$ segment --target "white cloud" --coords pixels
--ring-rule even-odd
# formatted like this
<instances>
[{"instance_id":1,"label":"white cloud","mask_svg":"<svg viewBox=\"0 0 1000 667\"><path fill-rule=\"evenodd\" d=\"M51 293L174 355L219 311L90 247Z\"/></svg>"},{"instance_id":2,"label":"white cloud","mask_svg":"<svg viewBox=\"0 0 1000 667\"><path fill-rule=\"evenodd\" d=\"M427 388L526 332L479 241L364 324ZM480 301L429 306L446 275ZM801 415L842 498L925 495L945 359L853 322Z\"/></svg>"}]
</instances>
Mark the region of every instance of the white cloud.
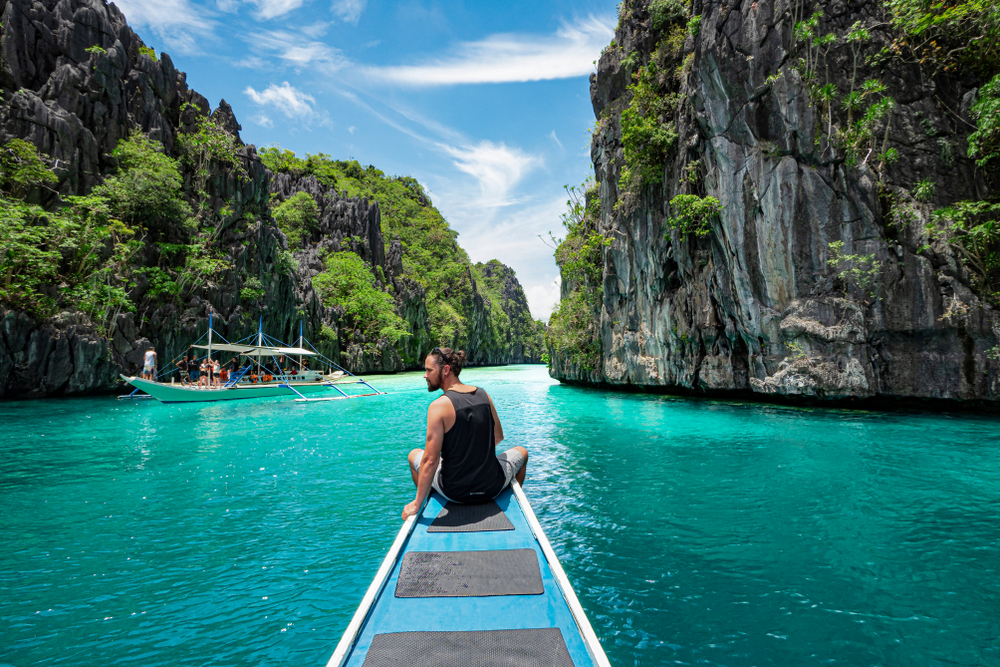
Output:
<instances>
[{"instance_id":1,"label":"white cloud","mask_svg":"<svg viewBox=\"0 0 1000 667\"><path fill-rule=\"evenodd\" d=\"M254 5L257 9L257 15L263 19L269 19L282 16L298 8L303 5L304 0L249 0L250 4Z\"/></svg>"},{"instance_id":2,"label":"white cloud","mask_svg":"<svg viewBox=\"0 0 1000 667\"><path fill-rule=\"evenodd\" d=\"M257 56L248 56L248 57L240 61L234 63L234 67L261 70L267 70L271 69L271 64Z\"/></svg>"},{"instance_id":3,"label":"white cloud","mask_svg":"<svg viewBox=\"0 0 1000 667\"><path fill-rule=\"evenodd\" d=\"M258 125L268 128L273 128L273 122L270 117L263 113L258 115L251 118L252 121Z\"/></svg>"},{"instance_id":4,"label":"white cloud","mask_svg":"<svg viewBox=\"0 0 1000 667\"><path fill-rule=\"evenodd\" d=\"M477 178L481 192L481 198L474 203L476 208L492 209L517 203L509 198L510 191L533 168L541 164L539 157L529 155L516 148L510 148L503 144L495 144L489 141L482 141L475 145L458 148L439 143L440 148L453 159L453 163L459 170Z\"/></svg>"},{"instance_id":5,"label":"white cloud","mask_svg":"<svg viewBox=\"0 0 1000 667\"><path fill-rule=\"evenodd\" d=\"M443 198L438 206L452 225L460 232L460 241L474 262L484 262L495 258L514 269L527 297L533 318L547 319L559 297L558 279L559 271L554 261L552 248L547 241L549 231L554 231L560 228L560 215L565 208L564 197L549 197L504 210L502 216L491 222L484 220L481 212L463 206L459 196L452 194Z\"/></svg>"},{"instance_id":6,"label":"white cloud","mask_svg":"<svg viewBox=\"0 0 1000 667\"><path fill-rule=\"evenodd\" d=\"M555 130L552 130L549 136L553 139L560 149L563 149L563 146L556 133Z\"/></svg>"},{"instance_id":7,"label":"white cloud","mask_svg":"<svg viewBox=\"0 0 1000 667\"><path fill-rule=\"evenodd\" d=\"M537 81L589 75L593 68L593 62L614 35L614 22L609 19L598 19L593 16L575 25L564 25L556 34L547 36L507 35L495 35L481 41L461 43L453 56L422 65L366 68L366 74L391 82L407 85L437 85Z\"/></svg>"},{"instance_id":8,"label":"white cloud","mask_svg":"<svg viewBox=\"0 0 1000 667\"><path fill-rule=\"evenodd\" d=\"M263 92L258 92L252 87L247 87L244 92L255 103L261 106L267 106L279 111L289 118L298 118L309 122L316 116L315 103L315 98L293 87L288 82L284 82L279 86L271 83Z\"/></svg>"},{"instance_id":9,"label":"white cloud","mask_svg":"<svg viewBox=\"0 0 1000 667\"><path fill-rule=\"evenodd\" d=\"M318 22L309 26L305 26L300 28L303 33L314 39L317 39L326 33L331 23L329 22Z\"/></svg>"},{"instance_id":10,"label":"white cloud","mask_svg":"<svg viewBox=\"0 0 1000 667\"><path fill-rule=\"evenodd\" d=\"M348 23L356 24L359 20L361 15L367 4L367 0L334 0L332 7L333 13Z\"/></svg>"},{"instance_id":11,"label":"white cloud","mask_svg":"<svg viewBox=\"0 0 1000 667\"><path fill-rule=\"evenodd\" d=\"M216 0L216 6L218 10L227 13L236 13L241 3L240 0Z\"/></svg>"},{"instance_id":12,"label":"white cloud","mask_svg":"<svg viewBox=\"0 0 1000 667\"><path fill-rule=\"evenodd\" d=\"M535 284L524 288L529 307L533 317L537 319L541 319L547 322L552 312L560 299L560 292L561 280L558 276L555 280L547 284Z\"/></svg>"},{"instance_id":13,"label":"white cloud","mask_svg":"<svg viewBox=\"0 0 1000 667\"><path fill-rule=\"evenodd\" d=\"M199 44L201 40L213 37L215 22L207 16L208 9L194 5L188 0L116 0L115 4L125 15L132 28L147 27L164 40L170 48L185 53L197 53L201 51Z\"/></svg>"},{"instance_id":14,"label":"white cloud","mask_svg":"<svg viewBox=\"0 0 1000 667\"><path fill-rule=\"evenodd\" d=\"M253 45L277 53L278 57L297 67L301 67L312 64L319 64L324 65L329 69L338 69L346 65L346 60L341 56L340 51L322 42L305 40L302 36L291 32L278 30L271 32L250 34L248 41Z\"/></svg>"},{"instance_id":15,"label":"white cloud","mask_svg":"<svg viewBox=\"0 0 1000 667\"><path fill-rule=\"evenodd\" d=\"M355 132L356 128L355 126L351 126L347 128L348 132L353 135Z\"/></svg>"}]
</instances>

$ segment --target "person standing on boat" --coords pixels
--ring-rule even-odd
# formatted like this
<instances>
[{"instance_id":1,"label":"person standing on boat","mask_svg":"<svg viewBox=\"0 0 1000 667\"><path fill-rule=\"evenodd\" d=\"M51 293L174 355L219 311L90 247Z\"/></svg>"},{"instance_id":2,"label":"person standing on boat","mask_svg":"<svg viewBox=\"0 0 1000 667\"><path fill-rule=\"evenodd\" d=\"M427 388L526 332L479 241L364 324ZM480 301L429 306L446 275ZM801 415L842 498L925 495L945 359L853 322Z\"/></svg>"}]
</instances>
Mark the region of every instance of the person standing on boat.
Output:
<instances>
[{"instance_id":1,"label":"person standing on boat","mask_svg":"<svg viewBox=\"0 0 1000 667\"><path fill-rule=\"evenodd\" d=\"M199 367L196 356L193 354L190 355L187 367L189 379L189 383L196 385L200 385L199 371Z\"/></svg>"},{"instance_id":2,"label":"person standing on boat","mask_svg":"<svg viewBox=\"0 0 1000 667\"><path fill-rule=\"evenodd\" d=\"M428 411L425 449L413 449L408 456L412 480L417 486L416 498L403 508L403 519L418 512L432 488L450 501L470 504L487 502L497 496L516 478L519 484L524 484L528 451L519 445L496 456L495 449L504 439L501 423L492 401L484 389L461 383L459 376L465 361L465 351L456 352L449 348L434 348L425 360L425 378L429 393L442 389L444 394L432 402Z\"/></svg>"},{"instance_id":3,"label":"person standing on boat","mask_svg":"<svg viewBox=\"0 0 1000 667\"><path fill-rule=\"evenodd\" d=\"M188 384L188 370L189 358L185 355L176 365L180 372L180 379L182 384Z\"/></svg>"},{"instance_id":4,"label":"person standing on boat","mask_svg":"<svg viewBox=\"0 0 1000 667\"><path fill-rule=\"evenodd\" d=\"M149 346L151 347L145 352L142 378L151 381L155 380L155 373L157 362L157 355L153 346Z\"/></svg>"}]
</instances>

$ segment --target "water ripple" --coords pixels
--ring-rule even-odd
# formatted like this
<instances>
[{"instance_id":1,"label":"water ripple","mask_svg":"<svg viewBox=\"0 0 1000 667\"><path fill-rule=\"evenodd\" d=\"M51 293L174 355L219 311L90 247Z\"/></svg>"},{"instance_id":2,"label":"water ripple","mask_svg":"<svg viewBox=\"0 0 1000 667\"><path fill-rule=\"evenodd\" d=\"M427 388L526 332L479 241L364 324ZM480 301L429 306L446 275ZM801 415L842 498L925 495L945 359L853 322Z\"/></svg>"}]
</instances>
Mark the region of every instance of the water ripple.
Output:
<instances>
[{"instance_id":1,"label":"water ripple","mask_svg":"<svg viewBox=\"0 0 1000 667\"><path fill-rule=\"evenodd\" d=\"M829 411L610 393L555 384L538 368L468 369L463 379L489 388L502 418L509 445L524 444L532 451L527 492L614 664L799 665L1000 665L1000 462L994 454L998 421L965 416ZM15 426L0 439L0 490L5 502L0 529L11 538L0 553L0 584L4 591L0 661L18 665L179 664L255 665L322 664L329 657L398 528L398 511L412 496L404 454L422 442L427 401L418 373L379 380L393 395L370 400L306 406L277 400L181 407L88 398L0 404L0 419Z\"/></svg>"}]
</instances>

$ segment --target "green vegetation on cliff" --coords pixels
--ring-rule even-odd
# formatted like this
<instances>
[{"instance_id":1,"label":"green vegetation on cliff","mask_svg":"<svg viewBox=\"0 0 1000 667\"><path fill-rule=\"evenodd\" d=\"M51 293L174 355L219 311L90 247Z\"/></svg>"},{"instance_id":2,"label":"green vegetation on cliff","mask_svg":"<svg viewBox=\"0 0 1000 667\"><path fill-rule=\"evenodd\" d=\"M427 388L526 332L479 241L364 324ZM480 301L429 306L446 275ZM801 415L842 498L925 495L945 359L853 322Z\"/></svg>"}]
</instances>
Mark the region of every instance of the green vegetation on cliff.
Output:
<instances>
[{"instance_id":1,"label":"green vegetation on cliff","mask_svg":"<svg viewBox=\"0 0 1000 667\"><path fill-rule=\"evenodd\" d=\"M975 75L981 81L971 112L977 128L968 137L967 155L976 161L984 180L992 189L992 193L980 199L956 201L936 210L927 231L930 238L942 238L958 251L975 277L977 290L985 298L1000 303L1000 198L995 194L1000 188L1000 7L996 3L973 0L966 2L931 3L920 0L889 0L888 5L898 35L892 49L899 58L917 61L933 75L945 72L962 72Z\"/></svg>"},{"instance_id":2,"label":"green vegetation on cliff","mask_svg":"<svg viewBox=\"0 0 1000 667\"><path fill-rule=\"evenodd\" d=\"M474 265L473 270L479 291L490 301L490 316L491 336L493 340L513 346L522 345L525 357L540 359L544 353L544 323L533 319L526 305L527 301L522 288L517 280L513 270L494 259L486 263L478 263Z\"/></svg>"},{"instance_id":3,"label":"green vegetation on cliff","mask_svg":"<svg viewBox=\"0 0 1000 667\"><path fill-rule=\"evenodd\" d=\"M395 311L395 303L391 295L377 288L372 271L357 254L348 251L333 253L325 261L326 270L313 278L313 284L319 293L325 305L341 307L346 318L344 344L363 343L367 351L374 352L380 343L391 344L408 335L406 323Z\"/></svg>"},{"instance_id":4,"label":"green vegetation on cliff","mask_svg":"<svg viewBox=\"0 0 1000 667\"><path fill-rule=\"evenodd\" d=\"M165 154L161 145L137 131L119 142L112 155L118 168L88 195L58 197L47 188L58 180L34 146L15 138L0 148L3 178L0 193L3 282L0 291L0 301L43 318L61 310L79 309L89 314L99 330L106 331L119 312L134 311L144 299L152 303L177 301L224 272L229 265L215 237L223 214L201 207L195 213L190 202L204 202L205 193L200 189L195 197L185 189L182 163L196 170L192 185L203 187L208 174L206 164L212 160L235 160L232 137L204 118L194 134L179 137L180 161ZM32 201L50 201L46 207Z\"/></svg>"},{"instance_id":5,"label":"green vegetation on cliff","mask_svg":"<svg viewBox=\"0 0 1000 667\"><path fill-rule=\"evenodd\" d=\"M600 335L600 313L603 296L602 278L604 249L611 244L611 239L597 231L600 214L600 202L596 184L585 184L579 187L568 187L567 211L561 217L567 236L558 242L555 255L562 277L562 299L550 318L545 340L550 356L557 356L589 372L600 370L602 350Z\"/></svg>"},{"instance_id":6,"label":"green vegetation on cliff","mask_svg":"<svg viewBox=\"0 0 1000 667\"><path fill-rule=\"evenodd\" d=\"M476 296L487 296L490 303L487 340L498 349L505 348L510 335L519 336L523 334L480 284L481 275L457 241L458 235L431 203L420 183L411 177L390 177L373 166L363 167L356 161L335 160L322 153L300 158L290 151L274 146L260 150L261 159L272 171L286 173L296 177L312 175L325 187L334 189L346 197L357 197L379 202L382 232L387 241L398 238L403 248L402 262L405 277L413 279L425 289L431 339L434 344L465 349L472 338L472 318Z\"/></svg>"},{"instance_id":7,"label":"green vegetation on cliff","mask_svg":"<svg viewBox=\"0 0 1000 667\"><path fill-rule=\"evenodd\" d=\"M87 312L102 327L119 311L135 309L125 293L131 278L130 263L140 244L134 239L135 231L119 218L125 218L133 201L125 203L97 194L86 197L66 197L64 205L48 210L27 200L31 194L46 188L57 180L33 146L15 138L0 148L0 246L3 250L0 256L0 301L38 315L47 316L66 306L75 307Z\"/></svg>"},{"instance_id":8,"label":"green vegetation on cliff","mask_svg":"<svg viewBox=\"0 0 1000 667\"><path fill-rule=\"evenodd\" d=\"M319 210L315 200L308 192L297 192L273 209L273 216L278 226L287 236L290 247L295 248L301 245L303 235L315 231L318 220Z\"/></svg>"}]
</instances>

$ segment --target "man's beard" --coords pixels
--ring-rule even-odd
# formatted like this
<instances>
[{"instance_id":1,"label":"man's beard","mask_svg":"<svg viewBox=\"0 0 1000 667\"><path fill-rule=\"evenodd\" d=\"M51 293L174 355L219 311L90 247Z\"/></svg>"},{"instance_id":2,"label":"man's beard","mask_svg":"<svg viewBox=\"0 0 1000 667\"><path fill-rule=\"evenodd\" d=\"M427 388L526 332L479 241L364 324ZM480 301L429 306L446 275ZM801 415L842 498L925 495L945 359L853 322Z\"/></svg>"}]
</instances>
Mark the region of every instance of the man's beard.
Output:
<instances>
[{"instance_id":1,"label":"man's beard","mask_svg":"<svg viewBox=\"0 0 1000 667\"><path fill-rule=\"evenodd\" d=\"M439 369L436 379L428 379L428 392L433 392L441 388L443 380L443 369Z\"/></svg>"}]
</instances>

